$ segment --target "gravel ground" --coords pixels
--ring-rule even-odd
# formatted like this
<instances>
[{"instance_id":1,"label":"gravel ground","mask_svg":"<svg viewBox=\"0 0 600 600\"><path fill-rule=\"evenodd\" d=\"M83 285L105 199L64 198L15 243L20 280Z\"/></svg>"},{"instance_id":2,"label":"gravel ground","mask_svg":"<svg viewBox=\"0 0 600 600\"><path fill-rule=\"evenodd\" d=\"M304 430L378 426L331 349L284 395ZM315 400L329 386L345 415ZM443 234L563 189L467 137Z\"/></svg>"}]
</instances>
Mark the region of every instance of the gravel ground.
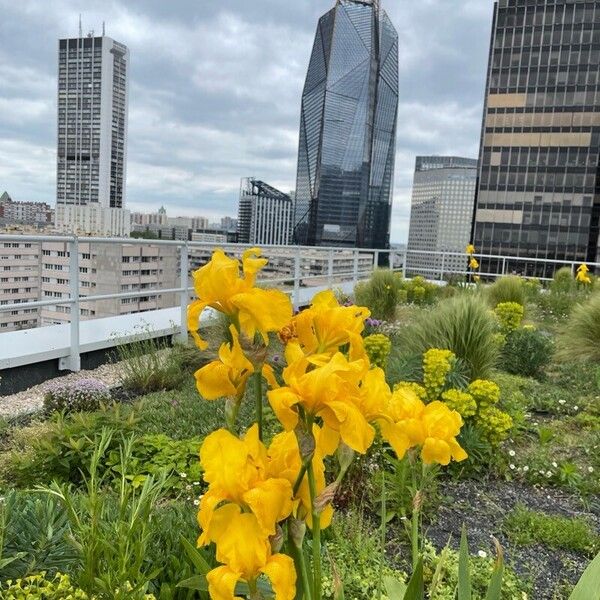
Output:
<instances>
[{"instance_id":1,"label":"gravel ground","mask_svg":"<svg viewBox=\"0 0 600 600\"><path fill-rule=\"evenodd\" d=\"M0 418L11 419L35 413L41 410L43 406L43 397L46 386L51 382L71 382L83 379L92 378L98 379L110 387L118 386L119 380L119 363L108 363L92 370L85 370L52 379L23 391L7 396L0 396Z\"/></svg>"},{"instance_id":2,"label":"gravel ground","mask_svg":"<svg viewBox=\"0 0 600 600\"><path fill-rule=\"evenodd\" d=\"M441 492L446 497L438 511L436 520L428 525L427 536L439 550L443 548L451 535L451 546L458 547L462 524L466 524L471 554L481 550L493 555L492 535L496 537L504 548L507 562L520 575L531 579L533 583L533 592L531 596L534 600L557 600L562 598L557 592L562 582L576 583L591 559L578 553L562 550L554 550L542 545L514 546L502 531L501 526L505 516L520 502L530 509L567 517L585 516L600 533L600 512L597 505L589 511L584 510L579 499L559 489L532 487L512 482L467 480L444 482Z\"/></svg>"}]
</instances>

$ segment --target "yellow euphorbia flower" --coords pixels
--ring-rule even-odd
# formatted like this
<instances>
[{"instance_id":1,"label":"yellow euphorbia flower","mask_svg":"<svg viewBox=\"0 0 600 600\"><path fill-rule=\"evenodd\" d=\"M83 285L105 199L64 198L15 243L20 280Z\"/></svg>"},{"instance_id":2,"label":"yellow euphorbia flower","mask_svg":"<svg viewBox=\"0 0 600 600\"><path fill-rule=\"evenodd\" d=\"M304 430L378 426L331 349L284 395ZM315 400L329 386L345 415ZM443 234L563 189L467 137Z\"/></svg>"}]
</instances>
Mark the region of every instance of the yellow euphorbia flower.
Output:
<instances>
[{"instance_id":1,"label":"yellow euphorbia flower","mask_svg":"<svg viewBox=\"0 0 600 600\"><path fill-rule=\"evenodd\" d=\"M476 250L473 244L468 244L465 249L466 254L467 254L470 256L474 254Z\"/></svg>"},{"instance_id":2,"label":"yellow euphorbia flower","mask_svg":"<svg viewBox=\"0 0 600 600\"><path fill-rule=\"evenodd\" d=\"M193 274L194 286L198 299L188 306L188 328L200 349L205 349L209 344L198 335L200 314L208 306L228 315L240 330L251 341L257 331L263 338L264 342L268 343L268 332L279 330L290 321L292 314L292 307L287 295L277 290L267 290L255 287L256 273L266 265L267 260L260 257L261 251L257 247L244 251L242 260L243 276L239 274L240 262L236 259L230 258L220 249L215 251L210 261Z\"/></svg>"},{"instance_id":3,"label":"yellow euphorbia flower","mask_svg":"<svg viewBox=\"0 0 600 600\"><path fill-rule=\"evenodd\" d=\"M472 256L469 262L469 267L473 270L475 270L479 268L479 264L477 260Z\"/></svg>"},{"instance_id":4,"label":"yellow euphorbia flower","mask_svg":"<svg viewBox=\"0 0 600 600\"><path fill-rule=\"evenodd\" d=\"M221 520L216 555L217 560L225 564L210 571L207 575L210 596L214 600L235 600L240 597L234 596L236 583L240 580L246 581L250 586L254 586L258 577L263 573L269 578L276 600L293 600L296 592L296 575L292 558L282 554L272 554L269 540L263 534L262 529L254 514L242 512L238 506L230 505L234 508L229 511L228 518Z\"/></svg>"},{"instance_id":5,"label":"yellow euphorbia flower","mask_svg":"<svg viewBox=\"0 0 600 600\"><path fill-rule=\"evenodd\" d=\"M203 477L210 487L201 500L198 515L198 520L202 533L198 541L201 546L213 541L220 545L219 533L222 529L221 524L238 506L253 513L265 537L275 534L276 524L291 514L293 506L292 499L292 486L285 476L271 476L268 472L268 458L266 448L258 438L258 427L255 423L241 440L223 428L214 432L204 440L200 452L201 463L204 471Z\"/></svg>"},{"instance_id":6,"label":"yellow euphorbia flower","mask_svg":"<svg viewBox=\"0 0 600 600\"><path fill-rule=\"evenodd\" d=\"M230 328L232 339L232 345L226 342L221 345L218 355L220 359L211 362L195 372L196 386L200 394L207 400L212 400L223 397L241 398L244 392L248 378L254 372L254 368L243 352L239 340L239 334L232 324Z\"/></svg>"},{"instance_id":7,"label":"yellow euphorbia flower","mask_svg":"<svg viewBox=\"0 0 600 600\"><path fill-rule=\"evenodd\" d=\"M287 432L293 430L299 421L297 405L301 405L306 413L312 417L321 417L327 428L339 433L340 437L349 447L364 454L374 439L374 429L367 421L360 409L359 382L369 369L368 361L362 360L349 361L345 356L338 352L326 363L308 370L311 365L306 358L297 358L283 370L283 377L287 386L270 390L267 394L270 405Z\"/></svg>"},{"instance_id":8,"label":"yellow euphorbia flower","mask_svg":"<svg viewBox=\"0 0 600 600\"><path fill-rule=\"evenodd\" d=\"M298 441L294 432L290 431L280 433L274 437L268 451L269 462L268 467L268 472L271 476L285 477L293 486L301 470L302 462L298 445ZM313 425L313 433L316 444L312 462L317 496L326 488L324 457L334 453L339 442L335 436L331 437L318 426ZM308 526L312 526L311 501L308 477L306 474L300 484L295 499L298 503L294 513L298 518L307 520ZM333 509L331 505L327 505L321 514L320 527L325 528L330 525L333 514Z\"/></svg>"},{"instance_id":9,"label":"yellow euphorbia flower","mask_svg":"<svg viewBox=\"0 0 600 600\"><path fill-rule=\"evenodd\" d=\"M305 356L316 355L321 358L321 364L335 354L342 345L349 343L352 334L360 336L364 328L364 320L370 316L370 311L366 307L350 306L340 306L333 292L326 290L315 295L309 308L302 311L292 319L291 324L286 327L282 338L286 341L294 340Z\"/></svg>"}]
</instances>

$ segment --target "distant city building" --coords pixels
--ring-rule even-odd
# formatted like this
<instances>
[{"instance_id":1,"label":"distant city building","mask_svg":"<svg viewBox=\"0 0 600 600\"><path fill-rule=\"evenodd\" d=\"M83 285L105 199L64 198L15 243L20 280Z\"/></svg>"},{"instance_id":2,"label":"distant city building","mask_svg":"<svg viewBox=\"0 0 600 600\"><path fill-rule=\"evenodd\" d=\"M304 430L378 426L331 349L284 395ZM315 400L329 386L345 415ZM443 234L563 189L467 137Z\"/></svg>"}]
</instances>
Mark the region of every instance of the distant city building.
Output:
<instances>
[{"instance_id":1,"label":"distant city building","mask_svg":"<svg viewBox=\"0 0 600 600\"><path fill-rule=\"evenodd\" d=\"M276 189L262 181L251 178L243 178L241 182L238 217L238 243L286 245L291 242L293 210L293 203L290 196Z\"/></svg>"},{"instance_id":2,"label":"distant city building","mask_svg":"<svg viewBox=\"0 0 600 600\"><path fill-rule=\"evenodd\" d=\"M466 265L464 250L470 240L477 174L477 160L452 156L418 156L416 160L413 183L409 235L408 239L407 272L414 274L421 274L427 276L438 276L442 273L465 271ZM458 257L433 255L428 252L457 252L462 254Z\"/></svg>"},{"instance_id":3,"label":"distant city building","mask_svg":"<svg viewBox=\"0 0 600 600\"><path fill-rule=\"evenodd\" d=\"M222 229L229 230L237 230L238 220L234 218L227 216L221 218L220 222L220 226Z\"/></svg>"},{"instance_id":4,"label":"distant city building","mask_svg":"<svg viewBox=\"0 0 600 600\"><path fill-rule=\"evenodd\" d=\"M147 213L135 212L131 213L131 220L132 226L140 225L155 225L187 228L194 230L208 228L209 223L207 218L202 216L190 217L185 217L181 216L175 217L168 217L165 207L161 207L157 213Z\"/></svg>"},{"instance_id":5,"label":"distant city building","mask_svg":"<svg viewBox=\"0 0 600 600\"><path fill-rule=\"evenodd\" d=\"M51 225L54 221L54 211L48 204L40 202L30 202L14 201L6 191L0 197L0 223L7 225L16 224L42 226Z\"/></svg>"},{"instance_id":6,"label":"distant city building","mask_svg":"<svg viewBox=\"0 0 600 600\"><path fill-rule=\"evenodd\" d=\"M5 242L0 245L0 305L19 304L40 300L40 245L27 242ZM6 312L0 312L0 332L30 328L39 326L39 314L40 308L19 308Z\"/></svg>"},{"instance_id":7,"label":"distant city building","mask_svg":"<svg viewBox=\"0 0 600 600\"><path fill-rule=\"evenodd\" d=\"M600 180L599 159L600 141L600 2L499 0L495 2L480 152L480 167L473 240L478 251L489 254L582 262L599 262ZM556 265L512 262L506 261L506 271L526 272L531 275L551 276ZM480 260L482 272L495 271L503 266L499 258Z\"/></svg>"},{"instance_id":8,"label":"distant city building","mask_svg":"<svg viewBox=\"0 0 600 600\"><path fill-rule=\"evenodd\" d=\"M178 250L175 246L161 245L109 244L97 245L81 242L79 246L79 266L80 296L140 291L161 288L176 288L179 280ZM170 307L177 304L176 295L172 293L162 293L153 291L138 297L132 297L80 302L80 316L82 320L140 312ZM55 241L42 243L41 270L41 299L46 300L53 298L59 299L68 297L70 288L69 259L68 242ZM71 305L57 303L57 305L41 307L41 325L58 324L71 321Z\"/></svg>"},{"instance_id":9,"label":"distant city building","mask_svg":"<svg viewBox=\"0 0 600 600\"><path fill-rule=\"evenodd\" d=\"M126 46L104 35L98 37L92 33L84 37L59 40L58 97L57 201L56 222L59 231L78 231L82 233L109 235L124 235L123 224L129 225L129 218L115 216L114 211L125 206L126 159L128 104L129 52ZM104 228L108 224L116 224L117 229L107 234Z\"/></svg>"},{"instance_id":10,"label":"distant city building","mask_svg":"<svg viewBox=\"0 0 600 600\"><path fill-rule=\"evenodd\" d=\"M130 215L128 210L117 208L107 208L94 205L73 205L57 203L55 212L56 216L55 225L56 231L64 234L73 233L80 235L94 235L110 237L114 236L123 237L129 236L131 230Z\"/></svg>"},{"instance_id":11,"label":"distant city building","mask_svg":"<svg viewBox=\"0 0 600 600\"><path fill-rule=\"evenodd\" d=\"M302 96L293 240L299 244L384 248L389 246L398 97L398 35L386 12L380 8L378 0L337 0L336 5L319 20Z\"/></svg>"}]
</instances>

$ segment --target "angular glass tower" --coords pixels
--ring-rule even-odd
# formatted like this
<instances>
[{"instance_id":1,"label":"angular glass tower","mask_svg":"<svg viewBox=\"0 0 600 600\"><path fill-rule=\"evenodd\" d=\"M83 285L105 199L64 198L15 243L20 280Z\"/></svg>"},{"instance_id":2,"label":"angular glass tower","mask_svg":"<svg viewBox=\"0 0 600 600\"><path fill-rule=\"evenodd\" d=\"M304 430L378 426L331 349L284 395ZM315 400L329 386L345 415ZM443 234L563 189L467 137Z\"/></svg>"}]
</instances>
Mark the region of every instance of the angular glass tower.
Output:
<instances>
[{"instance_id":1,"label":"angular glass tower","mask_svg":"<svg viewBox=\"0 0 600 600\"><path fill-rule=\"evenodd\" d=\"M319 20L302 97L293 239L297 244L384 248L389 246L398 97L398 35L388 16L379 6L379 0L337 0L336 5Z\"/></svg>"}]
</instances>

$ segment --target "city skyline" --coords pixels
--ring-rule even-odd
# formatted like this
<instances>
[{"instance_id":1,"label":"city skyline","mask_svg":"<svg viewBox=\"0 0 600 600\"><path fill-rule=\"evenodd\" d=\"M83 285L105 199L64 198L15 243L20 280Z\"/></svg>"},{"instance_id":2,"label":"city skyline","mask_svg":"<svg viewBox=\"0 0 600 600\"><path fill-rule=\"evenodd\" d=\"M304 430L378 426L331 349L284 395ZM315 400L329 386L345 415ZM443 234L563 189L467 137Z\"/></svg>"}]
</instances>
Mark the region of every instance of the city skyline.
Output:
<instances>
[{"instance_id":1,"label":"city skyline","mask_svg":"<svg viewBox=\"0 0 600 600\"><path fill-rule=\"evenodd\" d=\"M0 187L7 189L16 200L54 201L55 123L56 66L52 61L58 38L76 35L79 11L83 14L84 35L92 24L98 31L105 20L108 35L128 45L132 55L128 179L128 208L154 210L163 204L178 214L203 214L212 219L222 215L235 216L240 175L252 174L287 192L295 187L301 92L318 16L333 6L332 0L297 2L284 9L272 0L263 0L251 6L233 0L218 7L179 3L173 8L151 3L109 3L98 10L88 1L75 8L64 2L49 16L43 3L30 2L26 9L0 0L4 18L0 26L0 107ZM413 165L416 154L477 154L493 2L468 1L448 5L441 2L382 4L400 33L400 94L391 242L406 241Z\"/></svg>"}]
</instances>

